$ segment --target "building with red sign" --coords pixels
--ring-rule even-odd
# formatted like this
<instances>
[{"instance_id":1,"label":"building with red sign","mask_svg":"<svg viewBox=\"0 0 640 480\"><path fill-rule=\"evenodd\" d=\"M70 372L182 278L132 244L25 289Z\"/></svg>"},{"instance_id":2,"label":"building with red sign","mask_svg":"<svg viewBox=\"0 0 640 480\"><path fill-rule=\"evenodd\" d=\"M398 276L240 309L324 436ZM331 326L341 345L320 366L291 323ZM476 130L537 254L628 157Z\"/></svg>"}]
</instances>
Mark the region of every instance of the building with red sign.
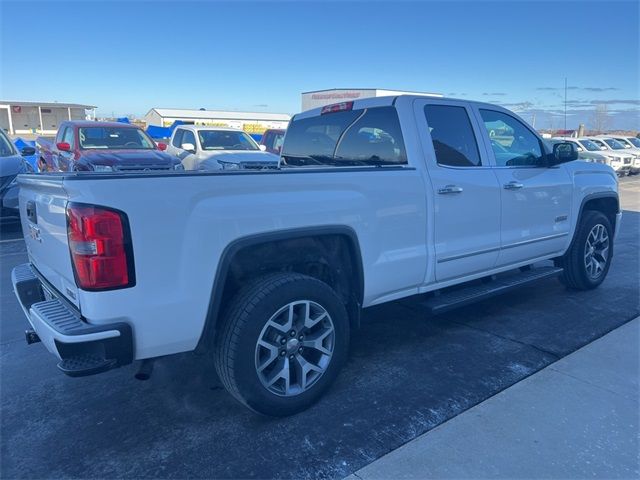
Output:
<instances>
[{"instance_id":1,"label":"building with red sign","mask_svg":"<svg viewBox=\"0 0 640 480\"><path fill-rule=\"evenodd\" d=\"M95 118L95 106L71 103L44 102L8 101L0 100L0 128L11 134L31 134L54 135L60 123L69 120L84 120L88 118Z\"/></svg>"}]
</instances>

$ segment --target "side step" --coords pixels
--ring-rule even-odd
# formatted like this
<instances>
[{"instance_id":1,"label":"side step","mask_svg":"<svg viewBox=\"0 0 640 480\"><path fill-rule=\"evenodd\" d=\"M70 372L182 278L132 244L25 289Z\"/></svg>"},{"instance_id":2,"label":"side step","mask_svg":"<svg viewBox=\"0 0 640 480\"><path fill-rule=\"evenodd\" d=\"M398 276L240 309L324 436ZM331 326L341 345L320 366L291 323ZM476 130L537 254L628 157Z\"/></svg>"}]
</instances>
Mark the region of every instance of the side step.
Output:
<instances>
[{"instance_id":1,"label":"side step","mask_svg":"<svg viewBox=\"0 0 640 480\"><path fill-rule=\"evenodd\" d=\"M57 366L65 374L72 377L77 377L91 375L103 372L111 369L115 367L117 362L115 359L106 359L97 355L87 354L83 354L73 357L68 357L59 362Z\"/></svg>"},{"instance_id":2,"label":"side step","mask_svg":"<svg viewBox=\"0 0 640 480\"><path fill-rule=\"evenodd\" d=\"M440 294L426 300L423 304L432 314L438 314L504 293L534 282L544 279L557 276L562 273L563 269L549 266L549 267L534 268L504 277L500 277L490 282L479 285L476 284L448 291L444 291Z\"/></svg>"}]
</instances>

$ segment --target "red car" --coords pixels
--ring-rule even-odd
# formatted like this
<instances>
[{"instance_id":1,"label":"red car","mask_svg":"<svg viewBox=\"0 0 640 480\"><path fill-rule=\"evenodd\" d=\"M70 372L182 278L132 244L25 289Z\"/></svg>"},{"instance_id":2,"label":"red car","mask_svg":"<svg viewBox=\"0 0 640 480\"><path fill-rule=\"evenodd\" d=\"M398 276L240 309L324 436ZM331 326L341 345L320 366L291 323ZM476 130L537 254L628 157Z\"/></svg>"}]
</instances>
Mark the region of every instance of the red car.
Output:
<instances>
[{"instance_id":1,"label":"red car","mask_svg":"<svg viewBox=\"0 0 640 480\"><path fill-rule=\"evenodd\" d=\"M275 154L279 155L280 154L286 130L282 129L269 129L264 132L260 144L266 146L266 151Z\"/></svg>"},{"instance_id":2,"label":"red car","mask_svg":"<svg viewBox=\"0 0 640 480\"><path fill-rule=\"evenodd\" d=\"M182 164L177 158L165 152L166 144L161 143L157 144L140 128L132 124L109 122L79 121L69 121L61 123L54 141L41 137L36 140L38 159L37 165L40 172L96 171L101 172L124 171L134 171L183 170Z\"/></svg>"}]
</instances>

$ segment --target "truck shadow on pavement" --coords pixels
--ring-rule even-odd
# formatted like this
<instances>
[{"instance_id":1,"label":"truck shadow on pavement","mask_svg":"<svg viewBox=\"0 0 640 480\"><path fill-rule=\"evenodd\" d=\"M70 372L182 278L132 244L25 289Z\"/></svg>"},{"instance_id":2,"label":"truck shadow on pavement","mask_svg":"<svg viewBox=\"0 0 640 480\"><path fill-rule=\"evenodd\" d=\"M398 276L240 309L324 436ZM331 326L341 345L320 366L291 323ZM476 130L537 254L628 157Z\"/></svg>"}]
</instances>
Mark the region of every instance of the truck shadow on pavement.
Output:
<instances>
[{"instance_id":1,"label":"truck shadow on pavement","mask_svg":"<svg viewBox=\"0 0 640 480\"><path fill-rule=\"evenodd\" d=\"M2 437L0 473L3 477L163 478L208 477L241 478L333 478L346 476L381 456L639 315L638 289L640 213L626 211L609 277L598 289L588 292L568 291L554 279L436 317L427 317L420 305L422 298L415 297L365 310L361 331L354 332L348 364L329 393L311 409L286 419L271 419L250 413L221 388L209 356L190 354L157 360L152 378L143 382L133 380L134 366L83 379L70 379L58 373L45 349L27 346L18 342L5 343L2 350Z\"/></svg>"}]
</instances>

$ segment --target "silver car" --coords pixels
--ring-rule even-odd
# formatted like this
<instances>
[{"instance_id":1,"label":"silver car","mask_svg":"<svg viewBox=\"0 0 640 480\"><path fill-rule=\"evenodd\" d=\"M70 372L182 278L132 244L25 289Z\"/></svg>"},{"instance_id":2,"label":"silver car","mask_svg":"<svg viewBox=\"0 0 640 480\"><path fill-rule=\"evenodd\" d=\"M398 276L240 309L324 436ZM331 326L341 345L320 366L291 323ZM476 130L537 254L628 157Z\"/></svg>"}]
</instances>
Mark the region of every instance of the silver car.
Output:
<instances>
[{"instance_id":1,"label":"silver car","mask_svg":"<svg viewBox=\"0 0 640 480\"><path fill-rule=\"evenodd\" d=\"M249 169L258 170L279 168L279 156L264 151L264 146L260 146L247 134L241 130L230 128L186 125L176 127L169 142L167 152L179 158L186 170L244 170Z\"/></svg>"}]
</instances>

